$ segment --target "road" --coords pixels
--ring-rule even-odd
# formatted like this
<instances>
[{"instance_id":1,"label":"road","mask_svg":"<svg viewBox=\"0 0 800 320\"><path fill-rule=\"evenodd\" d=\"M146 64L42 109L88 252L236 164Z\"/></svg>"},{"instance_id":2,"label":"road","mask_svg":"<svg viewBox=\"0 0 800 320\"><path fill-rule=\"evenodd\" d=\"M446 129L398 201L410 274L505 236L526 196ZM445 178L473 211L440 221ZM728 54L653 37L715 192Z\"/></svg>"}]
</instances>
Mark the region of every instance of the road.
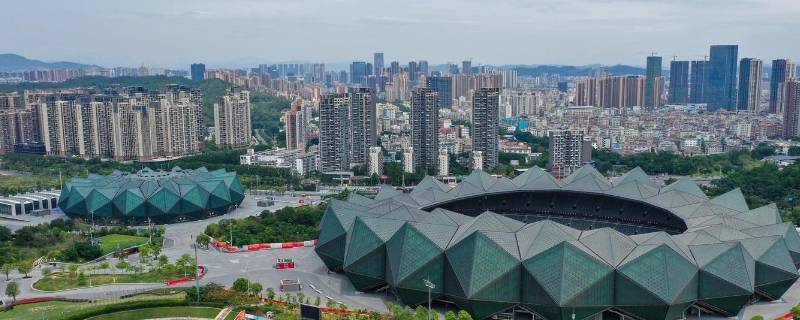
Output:
<instances>
[{"instance_id":1,"label":"road","mask_svg":"<svg viewBox=\"0 0 800 320\"><path fill-rule=\"evenodd\" d=\"M241 253L225 253L214 250L198 250L198 262L208 267L207 276L201 280L201 285L213 283L229 286L238 278L244 277L262 284L264 288L273 287L278 292L281 279L300 279L303 286L302 292L313 301L318 295L324 303L326 295L352 308L361 308L382 311L386 310L384 302L390 298L383 295L356 292L343 274L329 274L321 260L317 257L312 248L297 248L293 249L271 250ZM299 206L299 198L288 195L275 197L275 205L267 208L255 206L258 200L263 200L264 196L247 196L240 207L228 214L204 220L166 225L165 244L162 252L173 262L184 254L193 255L193 237L204 231L207 225L231 218L242 218L259 214L265 210L276 210L289 206ZM40 269L31 272L32 278L24 279L17 272L12 273L12 279L19 284L21 291L19 299L50 296L96 300L113 299L121 296L166 286L162 284L111 285L65 291L56 293L42 292L31 288L32 284L42 277ZM295 270L274 270L273 265L277 258L292 258L298 264ZM319 202L319 196L306 196L305 201ZM4 292L7 281L0 281L0 292ZM309 284L321 291L317 293ZM195 284L190 282L187 286Z\"/></svg>"}]
</instances>

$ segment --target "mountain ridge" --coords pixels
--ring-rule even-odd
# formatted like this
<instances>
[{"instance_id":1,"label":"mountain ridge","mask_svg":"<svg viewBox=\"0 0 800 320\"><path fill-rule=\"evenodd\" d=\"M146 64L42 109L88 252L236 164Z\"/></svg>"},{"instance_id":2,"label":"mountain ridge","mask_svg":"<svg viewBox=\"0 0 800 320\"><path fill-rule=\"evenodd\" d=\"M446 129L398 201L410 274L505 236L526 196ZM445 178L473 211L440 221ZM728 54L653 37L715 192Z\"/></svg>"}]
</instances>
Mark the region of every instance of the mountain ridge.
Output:
<instances>
[{"instance_id":1,"label":"mountain ridge","mask_svg":"<svg viewBox=\"0 0 800 320\"><path fill-rule=\"evenodd\" d=\"M46 62L40 60L32 59L17 54L9 53L0 53L0 72L13 72L33 70L73 69L83 69L95 67L99 67L96 65L92 65L66 61Z\"/></svg>"}]
</instances>

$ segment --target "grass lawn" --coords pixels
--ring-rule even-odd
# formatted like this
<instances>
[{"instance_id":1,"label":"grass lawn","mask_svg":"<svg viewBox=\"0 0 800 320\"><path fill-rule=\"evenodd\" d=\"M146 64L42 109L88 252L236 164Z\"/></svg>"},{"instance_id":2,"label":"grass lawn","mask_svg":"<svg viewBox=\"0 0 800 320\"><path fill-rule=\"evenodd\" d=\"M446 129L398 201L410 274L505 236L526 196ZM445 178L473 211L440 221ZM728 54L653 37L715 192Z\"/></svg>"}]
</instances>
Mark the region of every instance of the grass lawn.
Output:
<instances>
[{"instance_id":1,"label":"grass lawn","mask_svg":"<svg viewBox=\"0 0 800 320\"><path fill-rule=\"evenodd\" d=\"M169 280L183 277L183 273L170 274L157 271L135 274L98 274L90 275L92 286L119 283L162 283ZM36 289L46 291L56 291L84 287L88 287L88 278L85 284L79 283L77 276L71 276L67 273L53 273L38 281L32 286Z\"/></svg>"},{"instance_id":2,"label":"grass lawn","mask_svg":"<svg viewBox=\"0 0 800 320\"><path fill-rule=\"evenodd\" d=\"M0 311L0 319L9 320L48 319L58 320L86 310L101 310L111 305L133 301L170 300L181 301L185 299L185 293L182 292L170 295L158 295L146 294L124 299L120 299L93 303L85 302L76 302L54 301L30 304L18 306L8 311Z\"/></svg>"},{"instance_id":3,"label":"grass lawn","mask_svg":"<svg viewBox=\"0 0 800 320\"><path fill-rule=\"evenodd\" d=\"M100 246L103 254L107 254L112 252L118 248L122 249L147 243L148 238L136 236L113 234L97 238L102 241Z\"/></svg>"},{"instance_id":4,"label":"grass lawn","mask_svg":"<svg viewBox=\"0 0 800 320\"><path fill-rule=\"evenodd\" d=\"M124 311L89 318L87 319L100 320L132 320L149 319L175 317L188 317L195 318L214 319L222 309L207 307L158 307L156 308L152 308Z\"/></svg>"}]
</instances>

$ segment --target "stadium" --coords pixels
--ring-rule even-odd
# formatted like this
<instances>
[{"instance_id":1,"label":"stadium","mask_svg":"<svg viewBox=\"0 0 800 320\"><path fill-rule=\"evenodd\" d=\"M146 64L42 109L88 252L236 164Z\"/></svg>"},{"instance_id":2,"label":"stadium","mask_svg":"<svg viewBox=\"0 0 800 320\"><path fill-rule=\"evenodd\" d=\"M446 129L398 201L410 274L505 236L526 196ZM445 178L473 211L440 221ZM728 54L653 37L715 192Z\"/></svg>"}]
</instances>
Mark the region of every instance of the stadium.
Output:
<instances>
[{"instance_id":1,"label":"stadium","mask_svg":"<svg viewBox=\"0 0 800 320\"><path fill-rule=\"evenodd\" d=\"M187 170L176 167L169 171L154 171L146 168L135 173L125 173L116 171L106 176L91 174L86 178L76 178L68 182L62 190L58 205L69 217L98 220L108 224L140 224L149 221L157 223L166 223L199 219L226 213L239 206L244 198L244 191L236 172L227 172L223 169L211 171L205 169Z\"/></svg>"},{"instance_id":2,"label":"stadium","mask_svg":"<svg viewBox=\"0 0 800 320\"><path fill-rule=\"evenodd\" d=\"M748 303L777 300L797 281L800 262L800 238L792 223L783 222L774 204L750 210L739 188L711 199L688 177L662 187L638 168L610 181L588 165L562 180L554 179L550 174L535 166L513 180L475 171L452 189L428 176L408 194L386 186L373 198L352 194L347 201L332 200L320 223L316 252L330 270L344 273L357 291L381 291L394 296L401 303L412 306L428 302L427 280L433 284L429 291L433 300L469 311L478 320L505 313L533 315L550 320L583 319L603 314L603 318L672 319L699 312L726 317L735 316Z\"/></svg>"}]
</instances>

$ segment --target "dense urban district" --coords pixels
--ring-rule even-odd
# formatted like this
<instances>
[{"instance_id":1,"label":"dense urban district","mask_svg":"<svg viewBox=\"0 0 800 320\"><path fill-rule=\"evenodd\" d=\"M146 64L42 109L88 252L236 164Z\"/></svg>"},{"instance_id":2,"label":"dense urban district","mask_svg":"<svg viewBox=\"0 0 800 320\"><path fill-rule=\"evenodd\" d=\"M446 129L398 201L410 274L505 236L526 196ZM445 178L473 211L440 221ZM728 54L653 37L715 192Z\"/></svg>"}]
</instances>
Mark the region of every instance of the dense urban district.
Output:
<instances>
[{"instance_id":1,"label":"dense urban district","mask_svg":"<svg viewBox=\"0 0 800 320\"><path fill-rule=\"evenodd\" d=\"M707 60L672 60L665 71L661 56L644 56L645 68L622 66L497 66L491 65L385 61L383 52L334 70L322 63L262 64L252 68L211 69L197 62L186 70L86 66L0 71L0 223L1 319L141 319L186 317L204 319L469 319L633 319L724 318L777 319L800 314L800 237L795 227L800 221L800 91L797 66L789 59L739 58L737 45L711 45Z\"/></svg>"}]
</instances>

